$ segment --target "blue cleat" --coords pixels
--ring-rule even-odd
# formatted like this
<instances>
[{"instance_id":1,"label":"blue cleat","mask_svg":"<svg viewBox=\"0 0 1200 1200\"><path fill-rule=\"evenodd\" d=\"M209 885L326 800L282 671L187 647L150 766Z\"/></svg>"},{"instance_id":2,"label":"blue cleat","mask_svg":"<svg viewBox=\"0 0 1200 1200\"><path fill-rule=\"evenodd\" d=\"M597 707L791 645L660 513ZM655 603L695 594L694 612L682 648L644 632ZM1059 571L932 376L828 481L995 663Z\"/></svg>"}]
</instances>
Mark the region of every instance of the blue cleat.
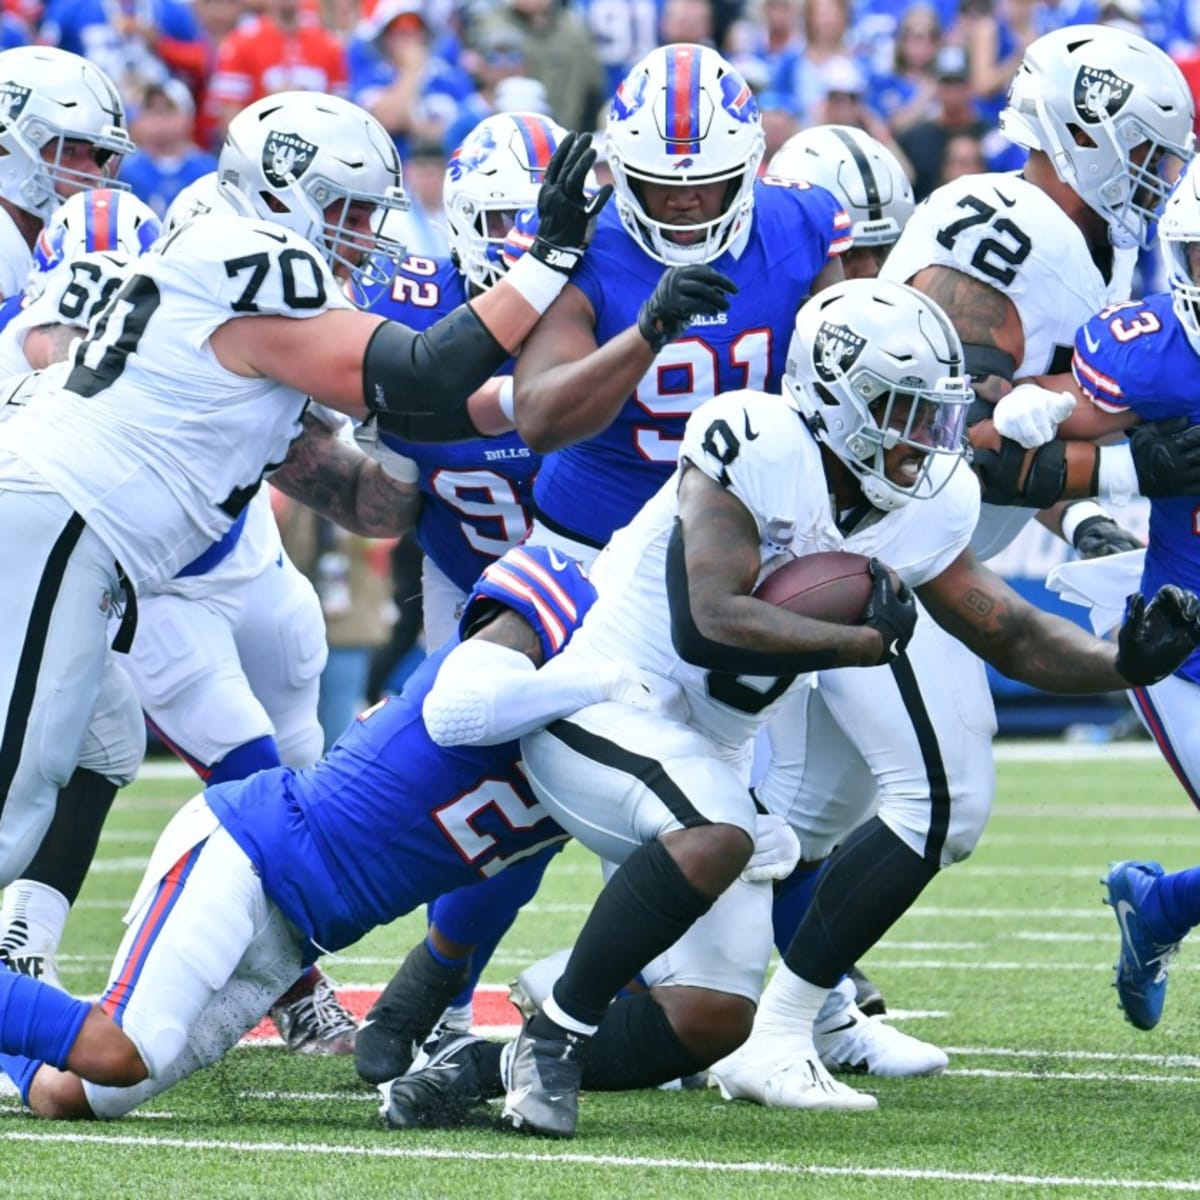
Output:
<instances>
[{"instance_id":1,"label":"blue cleat","mask_svg":"<svg viewBox=\"0 0 1200 1200\"><path fill-rule=\"evenodd\" d=\"M1114 982L1120 1005L1128 1021L1139 1029L1150 1030L1159 1023L1164 1005L1169 963L1179 948L1179 941L1162 943L1155 941L1140 910L1151 882L1165 873L1158 862L1123 861L1112 864L1104 882L1107 892L1106 903L1113 907L1121 934L1121 949Z\"/></svg>"}]
</instances>

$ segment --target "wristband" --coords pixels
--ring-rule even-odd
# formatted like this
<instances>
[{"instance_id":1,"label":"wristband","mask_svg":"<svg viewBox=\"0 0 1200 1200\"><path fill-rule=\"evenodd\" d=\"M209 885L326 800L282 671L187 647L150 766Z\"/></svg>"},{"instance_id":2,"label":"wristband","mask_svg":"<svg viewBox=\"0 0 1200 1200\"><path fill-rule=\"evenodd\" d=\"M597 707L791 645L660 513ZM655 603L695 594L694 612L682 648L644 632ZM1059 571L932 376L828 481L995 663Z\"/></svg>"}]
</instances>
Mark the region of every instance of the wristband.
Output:
<instances>
[{"instance_id":1,"label":"wristband","mask_svg":"<svg viewBox=\"0 0 1200 1200\"><path fill-rule=\"evenodd\" d=\"M1127 504L1133 496L1140 494L1137 474L1130 445L1126 442L1100 447L1098 454L1098 495L1105 497L1118 504Z\"/></svg>"},{"instance_id":2,"label":"wristband","mask_svg":"<svg viewBox=\"0 0 1200 1200\"><path fill-rule=\"evenodd\" d=\"M501 281L515 288L522 297L539 315L545 312L557 297L568 280L567 275L547 265L530 253L523 256L503 277Z\"/></svg>"},{"instance_id":3,"label":"wristband","mask_svg":"<svg viewBox=\"0 0 1200 1200\"><path fill-rule=\"evenodd\" d=\"M1083 522L1097 517L1112 520L1111 516L1098 504L1094 500L1084 499L1069 504L1064 511L1061 522L1062 535L1065 541L1074 546L1074 538L1079 527Z\"/></svg>"},{"instance_id":4,"label":"wristband","mask_svg":"<svg viewBox=\"0 0 1200 1200\"><path fill-rule=\"evenodd\" d=\"M515 425L514 406L514 384L512 376L505 376L501 381L497 401L499 409L510 423Z\"/></svg>"}]
</instances>

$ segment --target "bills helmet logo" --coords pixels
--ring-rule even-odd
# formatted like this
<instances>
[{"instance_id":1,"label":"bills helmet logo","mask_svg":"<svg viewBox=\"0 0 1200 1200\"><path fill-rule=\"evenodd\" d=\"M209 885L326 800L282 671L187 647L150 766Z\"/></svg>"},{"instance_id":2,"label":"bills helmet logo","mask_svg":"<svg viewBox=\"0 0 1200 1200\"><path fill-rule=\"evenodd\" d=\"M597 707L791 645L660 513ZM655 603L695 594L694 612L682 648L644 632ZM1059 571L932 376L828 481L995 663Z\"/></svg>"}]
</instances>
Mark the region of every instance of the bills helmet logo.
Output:
<instances>
[{"instance_id":1,"label":"bills helmet logo","mask_svg":"<svg viewBox=\"0 0 1200 1200\"><path fill-rule=\"evenodd\" d=\"M10 81L0 82L0 122L6 124L16 120L24 109L31 94L31 88Z\"/></svg>"},{"instance_id":2,"label":"bills helmet logo","mask_svg":"<svg viewBox=\"0 0 1200 1200\"><path fill-rule=\"evenodd\" d=\"M723 109L732 117L742 123L757 122L760 118L758 106L751 88L738 75L728 72L720 78Z\"/></svg>"},{"instance_id":3,"label":"bills helmet logo","mask_svg":"<svg viewBox=\"0 0 1200 1200\"><path fill-rule=\"evenodd\" d=\"M471 134L462 145L453 151L448 162L449 178L456 182L471 172L479 169L498 148L492 129L483 127Z\"/></svg>"},{"instance_id":4,"label":"bills helmet logo","mask_svg":"<svg viewBox=\"0 0 1200 1200\"><path fill-rule=\"evenodd\" d=\"M317 146L295 134L272 130L265 142L262 155L262 164L264 176L273 187L282 188L302 176L316 155Z\"/></svg>"},{"instance_id":5,"label":"bills helmet logo","mask_svg":"<svg viewBox=\"0 0 1200 1200\"><path fill-rule=\"evenodd\" d=\"M631 75L621 82L616 91L610 110L610 120L619 121L625 120L632 116L645 103L645 95L648 83L648 73L640 70L636 75Z\"/></svg>"},{"instance_id":6,"label":"bills helmet logo","mask_svg":"<svg viewBox=\"0 0 1200 1200\"><path fill-rule=\"evenodd\" d=\"M824 383L832 383L845 376L860 355L865 345L865 338L857 334L846 326L823 322L814 341L813 352L813 362L818 376Z\"/></svg>"},{"instance_id":7,"label":"bills helmet logo","mask_svg":"<svg viewBox=\"0 0 1200 1200\"><path fill-rule=\"evenodd\" d=\"M1074 107L1082 122L1093 125L1115 117L1123 107L1132 93L1133 85L1108 69L1082 66L1077 74L1074 86Z\"/></svg>"}]
</instances>

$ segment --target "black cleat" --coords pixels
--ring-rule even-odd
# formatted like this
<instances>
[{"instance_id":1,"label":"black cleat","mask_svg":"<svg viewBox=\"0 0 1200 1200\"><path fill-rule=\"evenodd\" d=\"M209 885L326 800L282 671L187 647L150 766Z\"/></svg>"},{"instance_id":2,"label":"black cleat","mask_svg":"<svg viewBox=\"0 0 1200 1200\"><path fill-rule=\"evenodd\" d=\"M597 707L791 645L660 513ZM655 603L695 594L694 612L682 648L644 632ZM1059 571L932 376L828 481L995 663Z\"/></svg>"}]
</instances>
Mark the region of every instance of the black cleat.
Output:
<instances>
[{"instance_id":1,"label":"black cleat","mask_svg":"<svg viewBox=\"0 0 1200 1200\"><path fill-rule=\"evenodd\" d=\"M453 1128L463 1125L472 1109L484 1102L473 1048L485 1040L470 1034L452 1033L442 1038L438 1044L428 1049L428 1060L422 1068L380 1086L382 1102L379 1110L390 1130L401 1130L419 1128Z\"/></svg>"},{"instance_id":2,"label":"black cleat","mask_svg":"<svg viewBox=\"0 0 1200 1200\"><path fill-rule=\"evenodd\" d=\"M586 1038L564 1030L561 1037L542 1037L531 1033L527 1020L516 1042L509 1065L508 1089L502 1116L504 1122L518 1131L558 1138L573 1137L576 1131L579 1093L583 1069L582 1051L588 1042Z\"/></svg>"},{"instance_id":3,"label":"black cleat","mask_svg":"<svg viewBox=\"0 0 1200 1200\"><path fill-rule=\"evenodd\" d=\"M848 975L855 986L855 1002L862 1013L868 1016L880 1016L886 1013L886 1005L881 991L877 985L863 973L856 964L849 969Z\"/></svg>"}]
</instances>

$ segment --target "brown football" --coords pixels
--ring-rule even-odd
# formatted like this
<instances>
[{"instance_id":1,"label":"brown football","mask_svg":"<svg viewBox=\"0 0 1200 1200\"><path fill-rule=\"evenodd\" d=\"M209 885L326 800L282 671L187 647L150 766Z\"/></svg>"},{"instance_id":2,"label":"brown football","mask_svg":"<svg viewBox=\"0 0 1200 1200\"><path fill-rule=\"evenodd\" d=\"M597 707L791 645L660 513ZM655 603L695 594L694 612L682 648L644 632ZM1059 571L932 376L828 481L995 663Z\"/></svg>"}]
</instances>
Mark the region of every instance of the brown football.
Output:
<instances>
[{"instance_id":1,"label":"brown football","mask_svg":"<svg viewBox=\"0 0 1200 1200\"><path fill-rule=\"evenodd\" d=\"M800 615L833 623L851 625L861 623L873 589L866 556L849 552L832 551L813 553L791 560L770 574L754 592L755 597Z\"/></svg>"}]
</instances>

